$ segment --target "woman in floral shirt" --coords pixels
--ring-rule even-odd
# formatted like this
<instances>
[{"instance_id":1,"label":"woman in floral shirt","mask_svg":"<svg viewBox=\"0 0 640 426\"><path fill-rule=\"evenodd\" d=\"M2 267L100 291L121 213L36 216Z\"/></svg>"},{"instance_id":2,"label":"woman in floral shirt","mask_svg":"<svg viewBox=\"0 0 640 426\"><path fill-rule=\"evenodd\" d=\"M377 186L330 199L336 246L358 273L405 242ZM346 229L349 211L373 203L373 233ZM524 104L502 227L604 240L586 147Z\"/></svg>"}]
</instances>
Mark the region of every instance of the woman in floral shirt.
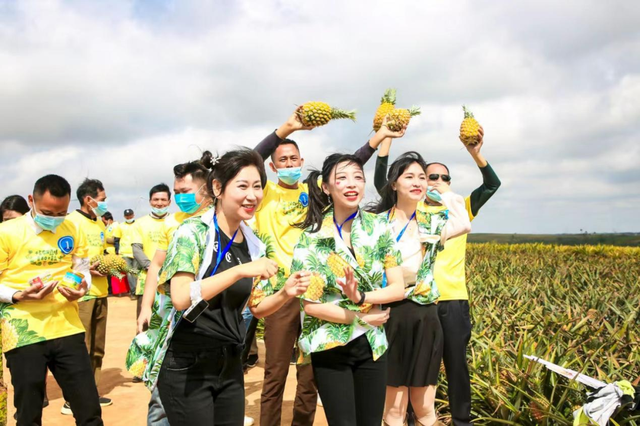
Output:
<instances>
[{"instance_id":1,"label":"woman in floral shirt","mask_svg":"<svg viewBox=\"0 0 640 426\"><path fill-rule=\"evenodd\" d=\"M219 159L213 159L212 170L207 179L207 191L215 201L215 207L201 216L189 218L178 228L170 245L159 278L159 283L170 283L170 296L174 309L164 321L170 321L168 332L154 361L161 365L158 376L159 393L170 425L219 424L241 425L244 421L244 377L241 358L245 330L241 313L248 301L254 316L261 317L273 313L288 300L305 292L310 276L303 272L292 274L281 291L273 293L266 280L277 272L276 262L264 258L264 246L244 222L252 218L261 200L266 177L262 158L252 150L244 149L229 152Z\"/></svg>"},{"instance_id":2,"label":"woman in floral shirt","mask_svg":"<svg viewBox=\"0 0 640 426\"><path fill-rule=\"evenodd\" d=\"M385 327L389 341L388 364L388 383L384 419L384 424L392 426L403 425L409 399L416 417L416 425L431 426L438 423L434 407L436 388L443 350L443 334L438 315L436 304L439 294L433 275L433 267L437 252L448 238L453 238L470 231L471 227L463 198L449 191L448 185L441 185L428 194L432 197L439 196L448 210L437 213L426 213L418 208L427 193L427 165L419 153L407 152L399 157L391 166L388 173L388 182L381 192L382 197L375 210L381 218L389 221L393 229L393 235L402 254L402 269L405 286L405 299L389 305L391 310L390 318Z\"/></svg>"},{"instance_id":3,"label":"woman in floral shirt","mask_svg":"<svg viewBox=\"0 0 640 426\"><path fill-rule=\"evenodd\" d=\"M358 209L364 195L365 181L361 160L352 155L333 154L325 160L322 170L310 173L307 181L315 183L321 177L322 185L309 185L309 205L307 217L299 226L305 229L294 251L291 272L303 271L312 273L308 290L302 297L303 327L299 341L299 347L304 359L310 355L316 380L329 425L379 425L382 419L387 373L386 357L387 341L383 326L389 316L388 310L382 310L378 305L403 299L402 271L399 267L402 259L385 218ZM381 288L385 272L389 283L386 288Z\"/></svg>"}]
</instances>

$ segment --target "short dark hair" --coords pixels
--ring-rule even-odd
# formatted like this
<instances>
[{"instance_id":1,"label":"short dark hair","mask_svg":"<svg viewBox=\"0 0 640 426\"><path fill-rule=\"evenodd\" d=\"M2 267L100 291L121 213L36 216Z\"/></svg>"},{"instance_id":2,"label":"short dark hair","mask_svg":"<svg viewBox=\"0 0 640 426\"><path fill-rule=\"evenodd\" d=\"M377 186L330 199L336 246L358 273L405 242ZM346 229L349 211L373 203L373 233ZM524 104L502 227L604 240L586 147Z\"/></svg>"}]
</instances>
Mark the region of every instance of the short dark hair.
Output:
<instances>
[{"instance_id":1,"label":"short dark hair","mask_svg":"<svg viewBox=\"0 0 640 426\"><path fill-rule=\"evenodd\" d=\"M0 222L2 222L3 213L6 211L14 211L19 213L23 215L27 213L30 209L28 204L26 200L22 196L18 195L12 195L5 198L0 205Z\"/></svg>"},{"instance_id":2,"label":"short dark hair","mask_svg":"<svg viewBox=\"0 0 640 426\"><path fill-rule=\"evenodd\" d=\"M447 170L447 174L451 175L450 172L449 168L444 164L439 162L432 162L427 164L425 169L432 165L439 165L443 166Z\"/></svg>"},{"instance_id":3,"label":"short dark hair","mask_svg":"<svg viewBox=\"0 0 640 426\"><path fill-rule=\"evenodd\" d=\"M193 180L196 180L206 182L208 176L213 166L213 154L209 151L204 151L200 159L176 165L173 170L175 178L180 179L184 178L189 175L191 175Z\"/></svg>"},{"instance_id":4,"label":"short dark hair","mask_svg":"<svg viewBox=\"0 0 640 426\"><path fill-rule=\"evenodd\" d=\"M221 184L221 193L224 193L226 187L231 180L244 168L252 166L256 167L260 176L262 189L266 184L267 178L264 166L264 161L261 156L254 150L247 148L240 148L240 149L229 151L219 158L212 170L207 179L207 189L210 196L215 199L213 191L213 180L218 180Z\"/></svg>"},{"instance_id":5,"label":"short dark hair","mask_svg":"<svg viewBox=\"0 0 640 426\"><path fill-rule=\"evenodd\" d=\"M275 154L275 150L279 147L283 145L294 145L297 150L300 154L300 150L298 145L294 140L288 139L279 139L276 144L276 146L271 156L272 161L276 160L274 159Z\"/></svg>"},{"instance_id":6,"label":"short dark hair","mask_svg":"<svg viewBox=\"0 0 640 426\"><path fill-rule=\"evenodd\" d=\"M84 199L87 195L95 199L98 195L99 191L104 191L103 185L101 181L96 179L92 179L86 178L77 189L76 194L81 206L84 205Z\"/></svg>"},{"instance_id":7,"label":"short dark hair","mask_svg":"<svg viewBox=\"0 0 640 426\"><path fill-rule=\"evenodd\" d=\"M33 191L34 199L41 196L48 192L53 196L58 198L62 198L71 194L71 187L67 180L60 176L52 174L41 177L41 178L36 181Z\"/></svg>"},{"instance_id":8,"label":"short dark hair","mask_svg":"<svg viewBox=\"0 0 640 426\"><path fill-rule=\"evenodd\" d=\"M149 198L151 199L154 194L161 192L166 192L168 195L169 199L171 199L171 191L167 184L161 183L152 187L149 193Z\"/></svg>"},{"instance_id":9,"label":"short dark hair","mask_svg":"<svg viewBox=\"0 0 640 426\"><path fill-rule=\"evenodd\" d=\"M114 219L113 216L111 212L107 212L101 217L105 220L112 220Z\"/></svg>"}]
</instances>

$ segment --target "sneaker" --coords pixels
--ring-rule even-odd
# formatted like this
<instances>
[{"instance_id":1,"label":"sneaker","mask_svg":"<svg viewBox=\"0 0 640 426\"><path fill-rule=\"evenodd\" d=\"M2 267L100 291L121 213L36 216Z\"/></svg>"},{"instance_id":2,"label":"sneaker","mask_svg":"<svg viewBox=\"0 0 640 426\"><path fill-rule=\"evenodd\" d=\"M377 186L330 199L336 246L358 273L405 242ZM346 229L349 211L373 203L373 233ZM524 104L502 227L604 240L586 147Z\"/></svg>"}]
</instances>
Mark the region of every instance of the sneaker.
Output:
<instances>
[{"instance_id":1,"label":"sneaker","mask_svg":"<svg viewBox=\"0 0 640 426\"><path fill-rule=\"evenodd\" d=\"M99 397L99 402L101 407L104 407L112 405L112 401L110 398L104 397Z\"/></svg>"},{"instance_id":2,"label":"sneaker","mask_svg":"<svg viewBox=\"0 0 640 426\"><path fill-rule=\"evenodd\" d=\"M72 415L73 413L68 402L65 402L61 409L61 414L66 415Z\"/></svg>"},{"instance_id":3,"label":"sneaker","mask_svg":"<svg viewBox=\"0 0 640 426\"><path fill-rule=\"evenodd\" d=\"M256 366L258 362L258 354L250 354L247 359L247 363L246 363L248 368L252 368Z\"/></svg>"},{"instance_id":4,"label":"sneaker","mask_svg":"<svg viewBox=\"0 0 640 426\"><path fill-rule=\"evenodd\" d=\"M253 418L246 416L244 418L244 426L253 426L255 422Z\"/></svg>"},{"instance_id":5,"label":"sneaker","mask_svg":"<svg viewBox=\"0 0 640 426\"><path fill-rule=\"evenodd\" d=\"M141 383L143 381L141 377L136 377L138 376L134 377L133 378L133 383Z\"/></svg>"}]
</instances>

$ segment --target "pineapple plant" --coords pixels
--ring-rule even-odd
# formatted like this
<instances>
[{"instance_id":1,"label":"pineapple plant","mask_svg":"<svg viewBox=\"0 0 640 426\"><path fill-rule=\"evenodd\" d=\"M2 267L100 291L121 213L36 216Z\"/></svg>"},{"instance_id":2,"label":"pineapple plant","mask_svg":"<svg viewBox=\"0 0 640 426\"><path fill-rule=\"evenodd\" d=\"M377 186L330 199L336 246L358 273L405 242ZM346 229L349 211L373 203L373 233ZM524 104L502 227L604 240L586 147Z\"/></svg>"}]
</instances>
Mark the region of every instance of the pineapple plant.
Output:
<instances>
[{"instance_id":1,"label":"pineapple plant","mask_svg":"<svg viewBox=\"0 0 640 426\"><path fill-rule=\"evenodd\" d=\"M304 294L303 298L308 300L317 301L321 298L324 292L325 283L323 279L319 275L314 273L311 277L309 286Z\"/></svg>"},{"instance_id":2,"label":"pineapple plant","mask_svg":"<svg viewBox=\"0 0 640 426\"><path fill-rule=\"evenodd\" d=\"M312 126L316 127L326 125L331 119L349 119L355 122L356 115L356 111L347 111L332 107L324 102L308 102L297 108L297 115L301 122L306 126Z\"/></svg>"},{"instance_id":3,"label":"pineapple plant","mask_svg":"<svg viewBox=\"0 0 640 426\"><path fill-rule=\"evenodd\" d=\"M401 130L409 124L411 117L413 117L421 114L420 108L414 106L408 109L394 109L387 114L387 126L389 130L396 132Z\"/></svg>"},{"instance_id":4,"label":"pineapple plant","mask_svg":"<svg viewBox=\"0 0 640 426\"><path fill-rule=\"evenodd\" d=\"M128 267L124 258L114 254L109 254L105 255L98 255L91 259L91 264L98 263L96 270L103 275L109 275L114 276L120 278L125 274L129 272L135 272Z\"/></svg>"},{"instance_id":5,"label":"pineapple plant","mask_svg":"<svg viewBox=\"0 0 640 426\"><path fill-rule=\"evenodd\" d=\"M474 117L473 113L469 110L463 104L464 118L461 124L460 131L460 138L465 145L474 145L478 143L480 139L479 128L480 130L480 125Z\"/></svg>"},{"instance_id":6,"label":"pineapple plant","mask_svg":"<svg viewBox=\"0 0 640 426\"><path fill-rule=\"evenodd\" d=\"M373 124L373 129L377 132L381 127L385 117L392 111L395 109L396 97L396 89L388 88L381 99L380 105L377 110L374 117Z\"/></svg>"}]
</instances>

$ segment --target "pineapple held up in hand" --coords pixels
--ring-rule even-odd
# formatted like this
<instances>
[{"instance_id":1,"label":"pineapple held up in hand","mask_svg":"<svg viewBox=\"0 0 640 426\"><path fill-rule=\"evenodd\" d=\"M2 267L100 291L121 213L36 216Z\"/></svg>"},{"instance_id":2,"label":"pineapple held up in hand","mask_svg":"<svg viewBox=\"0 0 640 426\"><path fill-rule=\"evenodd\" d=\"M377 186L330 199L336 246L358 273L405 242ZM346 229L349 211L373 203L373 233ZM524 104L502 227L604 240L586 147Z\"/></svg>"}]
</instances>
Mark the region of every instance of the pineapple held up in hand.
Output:
<instances>
[{"instance_id":1,"label":"pineapple held up in hand","mask_svg":"<svg viewBox=\"0 0 640 426\"><path fill-rule=\"evenodd\" d=\"M414 106L408 109L395 109L388 113L386 117L387 119L387 125L388 129L394 132L400 131L409 124L411 117L413 117L421 114L420 108Z\"/></svg>"},{"instance_id":2,"label":"pineapple held up in hand","mask_svg":"<svg viewBox=\"0 0 640 426\"><path fill-rule=\"evenodd\" d=\"M347 111L332 107L324 102L308 102L297 108L297 115L301 122L306 126L311 126L316 127L326 125L331 119L350 119L355 122L356 115L356 111Z\"/></svg>"},{"instance_id":3,"label":"pineapple held up in hand","mask_svg":"<svg viewBox=\"0 0 640 426\"><path fill-rule=\"evenodd\" d=\"M480 140L480 125L474 117L473 113L469 110L463 104L464 118L461 124L460 131L460 138L465 145L473 145L477 144Z\"/></svg>"},{"instance_id":4,"label":"pineapple held up in hand","mask_svg":"<svg viewBox=\"0 0 640 426\"><path fill-rule=\"evenodd\" d=\"M395 109L396 97L396 89L389 88L385 92L381 100L380 106L378 108L375 114L373 122L373 129L377 132L381 127L385 117L391 112Z\"/></svg>"}]
</instances>

